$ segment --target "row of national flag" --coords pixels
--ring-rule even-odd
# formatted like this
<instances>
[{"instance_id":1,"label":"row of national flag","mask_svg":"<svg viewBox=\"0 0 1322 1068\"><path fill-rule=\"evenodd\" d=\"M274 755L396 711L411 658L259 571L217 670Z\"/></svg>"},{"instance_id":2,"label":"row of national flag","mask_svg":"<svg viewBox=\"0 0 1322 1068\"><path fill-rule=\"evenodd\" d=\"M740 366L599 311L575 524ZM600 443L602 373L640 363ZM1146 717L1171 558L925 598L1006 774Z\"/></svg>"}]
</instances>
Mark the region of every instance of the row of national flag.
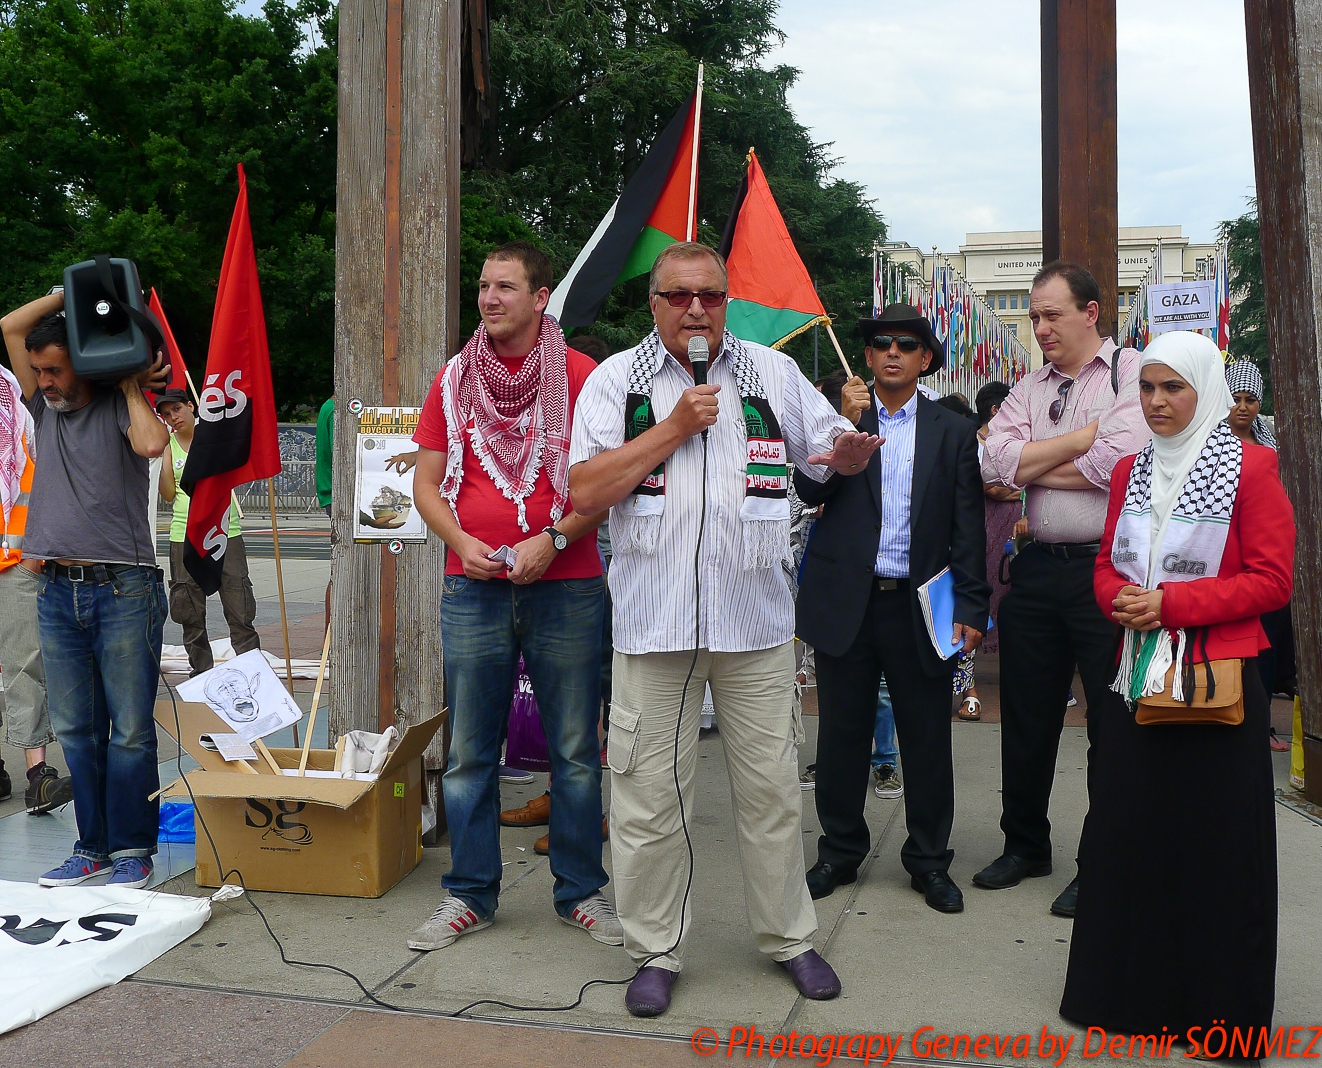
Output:
<instances>
[{"instance_id":1,"label":"row of national flag","mask_svg":"<svg viewBox=\"0 0 1322 1068\"><path fill-rule=\"evenodd\" d=\"M908 266L891 261L874 251L873 278L873 298L874 314L886 305L897 301L910 304L927 318L947 349L949 368L965 370L976 378L995 379L1012 384L1029 371L1029 352L1019 339L953 266L940 257L933 256L930 278L921 278Z\"/></svg>"},{"instance_id":2,"label":"row of national flag","mask_svg":"<svg viewBox=\"0 0 1322 1068\"><path fill-rule=\"evenodd\" d=\"M1229 359L1230 339L1230 291L1229 250L1228 242L1222 239L1207 264L1208 276L1214 285L1213 296L1217 311L1217 326L1199 332L1215 341L1219 350ZM1151 340L1151 328L1148 304L1148 288L1156 279L1157 263L1155 257L1153 263L1135 291L1129 312L1118 330L1117 342L1141 351Z\"/></svg>"}]
</instances>

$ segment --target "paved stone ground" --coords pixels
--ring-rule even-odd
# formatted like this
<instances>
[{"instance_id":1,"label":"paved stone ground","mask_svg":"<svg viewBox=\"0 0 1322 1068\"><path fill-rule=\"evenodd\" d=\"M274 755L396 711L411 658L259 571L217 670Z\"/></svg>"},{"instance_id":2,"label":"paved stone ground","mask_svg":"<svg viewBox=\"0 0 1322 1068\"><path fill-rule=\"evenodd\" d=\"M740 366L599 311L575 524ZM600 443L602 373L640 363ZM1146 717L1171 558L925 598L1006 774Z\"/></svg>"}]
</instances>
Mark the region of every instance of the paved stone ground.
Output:
<instances>
[{"instance_id":1,"label":"paved stone ground","mask_svg":"<svg viewBox=\"0 0 1322 1068\"><path fill-rule=\"evenodd\" d=\"M700 740L697 799L690 823L695 853L693 927L671 1013L649 1022L626 1015L621 986L591 986L570 1012L527 1012L486 1003L469 1013L480 1021L445 1017L479 998L544 1009L571 1003L589 979L625 980L631 974L624 954L558 922L551 907L552 873L531 846L541 829L502 831L502 853L507 869L496 925L434 954L407 951L404 936L437 904L449 847L428 849L416 870L380 900L264 893L254 895L291 958L336 965L355 973L375 996L405 1012L382 1012L346 977L331 970L286 966L248 900L218 904L205 928L124 983L84 999L0 1040L0 1063L153 1068L158 1065L374 1067L437 1063L602 1066L699 1062L689 1045L695 1030L709 1027L723 1041L739 1026L766 1036L901 1032L905 1041L892 1063L919 1064L909 1039L923 1025L951 1034L1076 1035L1070 1062L1079 1063L1080 1033L1056 1014L1067 958L1070 923L1048 915L1048 904L1069 879L1084 807L1082 710L1072 711L1063 737L1051 814L1057 835L1055 874L1000 893L976 890L969 876L999 852L999 727L993 715L996 664L990 656L979 667L985 722L954 725L958 804L952 876L966 891L967 911L954 917L935 913L910 888L897 856L904 837L903 801L867 801L875 847L856 884L818 902L818 946L843 977L844 995L833 1003L806 1002L753 945L745 914L720 734ZM1281 884L1277 1023L1314 1025L1322 997L1322 824L1277 806ZM310 641L294 655L316 655L326 563L311 561L286 570L286 589L298 590ZM815 860L817 825L810 792L803 794L805 859ZM545 788L540 776L532 785L501 790L505 806L519 805ZM161 888L183 894L202 894L184 874ZM809 716L801 764L814 753L815 719ZM1287 754L1276 754L1277 783L1284 784ZM990 1056L988 1062L1025 1064L1037 1060ZM259 585L265 611L272 593Z\"/></svg>"}]
</instances>

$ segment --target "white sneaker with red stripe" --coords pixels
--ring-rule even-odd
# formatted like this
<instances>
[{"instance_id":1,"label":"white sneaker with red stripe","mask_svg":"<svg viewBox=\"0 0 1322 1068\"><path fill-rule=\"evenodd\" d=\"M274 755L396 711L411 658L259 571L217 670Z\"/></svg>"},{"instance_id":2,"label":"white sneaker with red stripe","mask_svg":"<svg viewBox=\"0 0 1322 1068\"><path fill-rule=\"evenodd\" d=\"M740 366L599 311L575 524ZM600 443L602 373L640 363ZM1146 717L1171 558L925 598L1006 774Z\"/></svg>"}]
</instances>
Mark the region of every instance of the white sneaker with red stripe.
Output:
<instances>
[{"instance_id":1,"label":"white sneaker with red stripe","mask_svg":"<svg viewBox=\"0 0 1322 1068\"><path fill-rule=\"evenodd\" d=\"M624 944L624 934L622 925L615 912L613 905L599 891L578 902L569 916L559 916L562 922L586 930L594 940L608 945L619 946Z\"/></svg>"},{"instance_id":2,"label":"white sneaker with red stripe","mask_svg":"<svg viewBox=\"0 0 1322 1068\"><path fill-rule=\"evenodd\" d=\"M480 918L466 902L454 896L447 896L426 922L411 932L406 943L409 949L425 951L437 950L448 946L462 936L491 926L493 920Z\"/></svg>"}]
</instances>

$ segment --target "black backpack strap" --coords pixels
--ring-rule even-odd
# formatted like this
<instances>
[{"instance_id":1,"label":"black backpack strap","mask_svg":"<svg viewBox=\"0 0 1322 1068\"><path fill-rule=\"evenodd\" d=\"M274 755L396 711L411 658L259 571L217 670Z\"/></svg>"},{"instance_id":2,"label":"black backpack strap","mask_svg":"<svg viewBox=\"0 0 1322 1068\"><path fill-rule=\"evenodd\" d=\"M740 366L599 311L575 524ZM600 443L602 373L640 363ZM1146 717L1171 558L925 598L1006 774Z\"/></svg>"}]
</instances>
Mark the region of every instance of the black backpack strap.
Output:
<instances>
[{"instance_id":1,"label":"black backpack strap","mask_svg":"<svg viewBox=\"0 0 1322 1068\"><path fill-rule=\"evenodd\" d=\"M1119 377L1119 361L1122 350L1119 346L1116 346L1112 353L1111 372L1111 383L1113 391L1113 395L1118 397Z\"/></svg>"},{"instance_id":2,"label":"black backpack strap","mask_svg":"<svg viewBox=\"0 0 1322 1068\"><path fill-rule=\"evenodd\" d=\"M141 311L133 307L120 297L114 279L109 256L102 254L93 257L97 272L98 279L108 299L134 323L141 329L148 339L153 355L164 345L163 331L153 315Z\"/></svg>"}]
</instances>

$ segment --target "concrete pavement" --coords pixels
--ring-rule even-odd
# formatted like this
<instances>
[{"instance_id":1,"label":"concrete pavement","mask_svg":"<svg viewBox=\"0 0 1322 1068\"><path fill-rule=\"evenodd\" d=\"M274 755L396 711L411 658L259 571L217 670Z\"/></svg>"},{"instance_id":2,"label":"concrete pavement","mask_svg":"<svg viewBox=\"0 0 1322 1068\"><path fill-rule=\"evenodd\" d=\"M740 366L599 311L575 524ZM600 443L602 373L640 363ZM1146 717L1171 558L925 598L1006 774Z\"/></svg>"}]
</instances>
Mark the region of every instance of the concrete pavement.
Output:
<instances>
[{"instance_id":1,"label":"concrete pavement","mask_svg":"<svg viewBox=\"0 0 1322 1068\"><path fill-rule=\"evenodd\" d=\"M551 906L552 873L531 847L543 828L501 831L506 875L496 924L441 951L421 955L405 948L405 936L440 900L449 844L426 850L419 868L378 901L264 893L253 894L291 958L351 970L378 999L407 1013L380 1012L348 977L328 969L285 965L249 900L220 904L204 929L118 987L92 996L0 1041L4 1063L131 1065L399 1066L460 1057L465 1064L697 1064L689 1043L696 1029L711 1028L722 1041L740 1026L765 1036L886 1033L906 1036L892 1063L918 1063L911 1036L925 1025L950 1034L1079 1034L1056 1014L1067 958L1071 922L1048 915L1048 904L1074 874L1072 859L1084 810L1084 730L1072 723L1062 740L1052 812L1056 835L1056 873L1003 892L972 888L970 875L999 852L999 726L986 723L954 725L957 799L952 875L965 891L965 913L938 915L910 888L897 856L904 837L903 801L867 800L876 845L856 884L818 902L818 947L842 975L843 997L823 1004L800 999L785 974L756 952L745 913L721 738L712 734L700 740L696 803L690 819L695 855L693 927L670 1013L654 1020L637 1020L625 1013L622 985L589 986L572 1012L529 1012L488 1003L471 1010L486 1023L441 1018L481 998L544 1009L571 1004L590 980L624 981L632 974L626 956L557 921ZM1315 1025L1322 994L1322 825L1277 805L1281 891L1277 1023ZM285 581L319 612L327 564L313 561ZM818 830L811 791L803 794L805 857L812 864ZM530 787L502 787L503 805L516 806L545 789L541 775ZM160 889L200 895L188 873ZM809 715L802 765L813 758L816 721ZM254 569L254 581L267 611L274 590ZM1274 754L1280 784L1284 784L1288 754ZM1038 1060L1006 1055L985 1061L1008 1064ZM1078 1036L1068 1060L1080 1064Z\"/></svg>"}]
</instances>

